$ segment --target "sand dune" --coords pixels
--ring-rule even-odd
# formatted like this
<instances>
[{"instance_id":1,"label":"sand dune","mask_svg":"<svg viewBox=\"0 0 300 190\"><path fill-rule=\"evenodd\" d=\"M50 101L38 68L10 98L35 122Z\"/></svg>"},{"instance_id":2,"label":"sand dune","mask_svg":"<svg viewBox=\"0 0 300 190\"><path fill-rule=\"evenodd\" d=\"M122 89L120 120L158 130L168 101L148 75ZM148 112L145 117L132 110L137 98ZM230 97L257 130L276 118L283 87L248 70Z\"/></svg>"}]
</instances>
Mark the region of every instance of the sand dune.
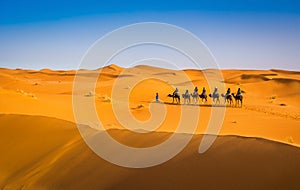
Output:
<instances>
[{"instance_id":1,"label":"sand dune","mask_svg":"<svg viewBox=\"0 0 300 190\"><path fill-rule=\"evenodd\" d=\"M99 75L95 90L88 89L84 83L81 91L73 94L73 83L76 71L56 71L45 69L39 71L16 69L0 69L0 153L5 156L0 157L0 188L9 189L122 189L262 189L299 189L300 184L297 180L297 173L300 168L300 133L299 129L300 123L300 72L276 70L223 70L224 84L234 92L240 87L244 92L244 103L243 108L231 107L227 105L224 121L218 139L205 154L198 154L197 150L211 116L211 99L206 103L200 102L196 105L200 108L198 125L191 143L176 157L161 165L145 169L129 169L116 166L101 159L90 150L81 138L74 122L72 95L80 97L86 101L91 100L95 102L97 115L111 136L123 144L135 147L144 147L153 146L166 140L175 130L180 120L181 106L172 104L172 99L166 96L178 87L181 94L187 89L194 90L192 84L198 86L200 91L204 85L210 94L213 89L208 88L205 74L214 77L214 70L171 70L148 66L141 66L125 69L113 64L97 70L81 70L80 76L88 81ZM151 116L150 108L157 92L167 114L164 121L156 131L146 134L137 134L124 129L114 114L112 106L120 101L111 95L116 81L119 85L117 91L120 96L130 93L128 106L131 114L139 121L147 121ZM145 78L134 86L127 82Z\"/></svg>"},{"instance_id":2,"label":"sand dune","mask_svg":"<svg viewBox=\"0 0 300 190\"><path fill-rule=\"evenodd\" d=\"M225 81L227 83L231 83L235 84L236 83L240 83L237 81L243 81L243 83L255 83L265 81L271 80L264 75L262 74L254 75L256 74L243 74L239 76L234 78L230 78Z\"/></svg>"},{"instance_id":3,"label":"sand dune","mask_svg":"<svg viewBox=\"0 0 300 190\"><path fill-rule=\"evenodd\" d=\"M4 189L17 189L21 188L30 189L127 189L233 189L299 189L300 185L297 174L300 169L300 149L292 146L257 138L247 138L235 136L225 136L219 137L210 150L202 155L197 153L198 148L202 135L195 135L186 149L174 158L162 165L143 169L128 169L113 165L99 158L85 145L77 131L75 124L58 119L38 116L14 115L0 115L1 143L1 151L5 156L1 158L0 164L1 170L0 187ZM167 137L168 133L135 134L129 131L117 130L110 130L111 135L118 138L125 144L131 144L139 140L140 146L149 146L155 141L159 142Z\"/></svg>"}]
</instances>

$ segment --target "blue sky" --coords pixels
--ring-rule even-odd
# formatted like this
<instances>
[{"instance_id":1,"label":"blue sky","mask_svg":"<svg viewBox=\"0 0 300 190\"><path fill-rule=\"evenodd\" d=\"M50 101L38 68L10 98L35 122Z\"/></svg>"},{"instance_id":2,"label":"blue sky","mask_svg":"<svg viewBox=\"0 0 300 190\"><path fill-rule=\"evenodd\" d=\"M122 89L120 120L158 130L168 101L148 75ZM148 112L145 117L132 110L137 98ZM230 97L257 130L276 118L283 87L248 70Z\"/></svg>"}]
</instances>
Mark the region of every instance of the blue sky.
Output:
<instances>
[{"instance_id":1,"label":"blue sky","mask_svg":"<svg viewBox=\"0 0 300 190\"><path fill-rule=\"evenodd\" d=\"M98 1L94 0L88 1L47 1L27 0L29 1L0 1L0 67L39 69L43 68L60 69L77 69L82 57L89 47L99 38L109 32L122 26L139 22L162 22L176 25L190 31L205 43L214 55L221 68L266 69L275 68L293 70L300 70L300 1L290 0L258 1L259 0L229 1L220 0L210 1L154 1ZM180 67L185 68L184 62ZM121 65L123 63L115 63Z\"/></svg>"}]
</instances>

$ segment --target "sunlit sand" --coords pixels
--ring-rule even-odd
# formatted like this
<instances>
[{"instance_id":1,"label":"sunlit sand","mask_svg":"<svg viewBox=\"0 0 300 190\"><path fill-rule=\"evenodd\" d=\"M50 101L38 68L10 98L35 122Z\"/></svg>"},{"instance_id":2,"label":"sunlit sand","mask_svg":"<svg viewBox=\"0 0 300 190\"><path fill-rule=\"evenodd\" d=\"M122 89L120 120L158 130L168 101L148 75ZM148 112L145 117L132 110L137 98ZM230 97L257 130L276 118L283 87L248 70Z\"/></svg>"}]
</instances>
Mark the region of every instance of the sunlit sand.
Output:
<instances>
[{"instance_id":1,"label":"sunlit sand","mask_svg":"<svg viewBox=\"0 0 300 190\"><path fill-rule=\"evenodd\" d=\"M183 187L189 189L300 189L298 174L300 170L300 100L300 72L276 70L223 70L224 81L226 88L231 88L234 93L240 87L243 91L244 102L242 108L227 104L225 119L218 138L210 149L203 154L198 154L198 147L208 124L212 107L211 97L206 103L200 101L195 105L200 107L199 123L193 139L183 151L172 159L161 165L142 169L129 169L114 165L102 159L90 150L81 137L76 126L72 106L72 94L73 82L76 71L54 71L47 69L40 70L0 69L0 150L1 154L0 163L0 188L6 189L66 189L115 189L179 189ZM110 65L102 69L93 71L86 70L87 75L101 73L94 92L87 91L74 95L93 99L96 104L96 108L99 118L110 135L123 144L134 147L147 147L156 145L164 141L175 131L180 118L180 106L172 103L172 98L166 96L173 92L176 85L183 94L186 87L186 81L172 81L183 72L147 66L138 66L129 69L130 75L123 76L120 80L146 73L154 77L143 81L134 86L129 86L124 83L124 88L131 91L128 105L131 113L137 120L146 121L151 117L149 108L155 100L155 93L159 94L160 103L166 106L166 119L156 131L148 133L137 133L124 129L115 116L112 109L112 104L115 100L111 96L113 85L124 69L115 65ZM210 71L183 70L200 91L205 86L210 94L213 89L209 89L203 73ZM155 79L159 74L165 81ZM222 107L224 99L220 97Z\"/></svg>"}]
</instances>

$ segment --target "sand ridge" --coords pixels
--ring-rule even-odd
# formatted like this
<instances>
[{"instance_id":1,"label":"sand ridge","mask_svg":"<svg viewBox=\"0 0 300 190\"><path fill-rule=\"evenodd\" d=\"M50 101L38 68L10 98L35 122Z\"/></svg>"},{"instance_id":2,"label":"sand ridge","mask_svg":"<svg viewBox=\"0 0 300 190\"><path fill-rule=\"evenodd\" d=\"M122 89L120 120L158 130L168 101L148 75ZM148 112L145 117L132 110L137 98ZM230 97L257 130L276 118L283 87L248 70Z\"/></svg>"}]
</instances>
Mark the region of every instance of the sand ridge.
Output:
<instances>
[{"instance_id":1,"label":"sand ridge","mask_svg":"<svg viewBox=\"0 0 300 190\"><path fill-rule=\"evenodd\" d=\"M83 189L92 189L96 187L100 189L135 189L139 188L148 189L170 189L181 189L185 188L192 189L204 188L209 189L230 189L234 188L245 189L299 189L300 185L295 171L299 171L300 167L298 160L300 156L300 149L292 146L258 138L248 138L236 136L225 136L219 137L209 151L201 155L196 151L203 135L195 135L187 147L178 155L169 161L161 165L143 169L130 169L117 166L101 159L90 150L81 138L74 123L50 117L6 114L0 116L0 129L6 133L1 133L1 146L1 152L5 152L6 156L1 158L0 163L1 172L0 187L4 189ZM151 145L150 141L159 141L169 133L158 132L149 134L135 134L131 132L111 128L110 132L113 136L121 138L124 144L128 144L139 141L141 147Z\"/></svg>"}]
</instances>

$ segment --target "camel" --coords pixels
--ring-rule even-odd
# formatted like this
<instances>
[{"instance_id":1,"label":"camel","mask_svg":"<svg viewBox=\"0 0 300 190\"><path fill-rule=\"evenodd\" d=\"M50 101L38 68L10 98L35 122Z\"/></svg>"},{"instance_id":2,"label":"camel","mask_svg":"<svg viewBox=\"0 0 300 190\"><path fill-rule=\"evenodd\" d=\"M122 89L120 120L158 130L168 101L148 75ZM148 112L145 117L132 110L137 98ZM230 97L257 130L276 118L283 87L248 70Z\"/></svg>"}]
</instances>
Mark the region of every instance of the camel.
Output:
<instances>
[{"instance_id":1,"label":"camel","mask_svg":"<svg viewBox=\"0 0 300 190\"><path fill-rule=\"evenodd\" d=\"M234 97L235 101L236 104L234 105L239 106L239 101L240 103L240 107L242 107L243 97L242 95L238 96L236 96L233 92L232 95Z\"/></svg>"},{"instance_id":2,"label":"camel","mask_svg":"<svg viewBox=\"0 0 300 190\"><path fill-rule=\"evenodd\" d=\"M190 94L182 94L182 96L184 99L184 103L185 105L187 101L189 105L190 102L192 100L190 98Z\"/></svg>"},{"instance_id":3,"label":"camel","mask_svg":"<svg viewBox=\"0 0 300 190\"><path fill-rule=\"evenodd\" d=\"M180 105L180 98L179 94L175 93L176 94L168 94L168 97L172 97L173 98L173 102L171 103L174 103L174 99L176 99L178 105L179 103Z\"/></svg>"},{"instance_id":4,"label":"camel","mask_svg":"<svg viewBox=\"0 0 300 190\"><path fill-rule=\"evenodd\" d=\"M192 93L189 95L192 96L193 100L195 104L197 103L199 98L199 94L196 92Z\"/></svg>"},{"instance_id":5,"label":"camel","mask_svg":"<svg viewBox=\"0 0 300 190\"><path fill-rule=\"evenodd\" d=\"M208 94L210 95L208 96L212 98L214 103L215 103L220 103L219 96L218 92L217 94ZM216 102L215 101L216 99Z\"/></svg>"},{"instance_id":6,"label":"camel","mask_svg":"<svg viewBox=\"0 0 300 190\"><path fill-rule=\"evenodd\" d=\"M203 103L203 100L204 98L206 103L207 101L207 95L205 94L200 94L199 96L201 99Z\"/></svg>"},{"instance_id":7,"label":"camel","mask_svg":"<svg viewBox=\"0 0 300 190\"><path fill-rule=\"evenodd\" d=\"M233 95L228 94L228 95L221 94L221 95L224 99L224 103L225 105L227 101L230 105L230 107L233 101L232 96Z\"/></svg>"}]
</instances>

